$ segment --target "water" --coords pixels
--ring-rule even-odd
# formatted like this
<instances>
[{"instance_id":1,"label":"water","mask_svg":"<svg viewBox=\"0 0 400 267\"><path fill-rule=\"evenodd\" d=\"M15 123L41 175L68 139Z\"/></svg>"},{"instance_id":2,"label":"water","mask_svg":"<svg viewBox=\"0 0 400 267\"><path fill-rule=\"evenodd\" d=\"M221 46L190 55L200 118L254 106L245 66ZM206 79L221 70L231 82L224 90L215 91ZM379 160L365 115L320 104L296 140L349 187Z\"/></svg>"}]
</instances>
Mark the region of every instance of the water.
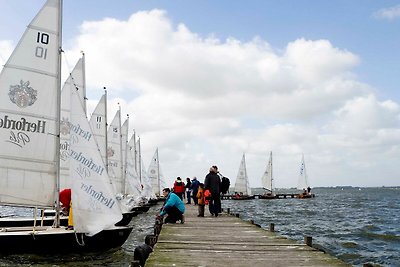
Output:
<instances>
[{"instance_id":1,"label":"water","mask_svg":"<svg viewBox=\"0 0 400 267\"><path fill-rule=\"evenodd\" d=\"M0 255L0 266L36 266L40 267L73 266L113 266L117 267L124 266L129 266L133 260L134 251L137 246L144 243L145 237L146 235L153 234L153 228L156 214L159 210L160 206L156 205L150 208L148 212L140 214L132 219L130 225L134 227L129 237L121 249L113 252L83 254L33 255L29 254L19 255ZM0 207L1 216L24 215L31 216L33 211L21 208Z\"/></svg>"},{"instance_id":2,"label":"water","mask_svg":"<svg viewBox=\"0 0 400 267\"><path fill-rule=\"evenodd\" d=\"M317 198L309 199L286 199L264 200L258 199L241 201L223 200L223 208L230 208L232 213L239 213L244 220L253 220L268 230L269 223L275 223L275 231L279 234L302 243L305 235L313 236L313 244L319 246L331 254L352 265L361 266L365 263L370 263L382 266L400 266L400 188L342 188L330 188L328 189L312 189ZM145 236L153 233L154 217L160 206L154 206L148 212L133 218L131 224L134 228L129 238L120 250L110 253L82 255L51 255L47 256L21 255L0 256L0 266L129 266L133 259L134 248L138 245L144 243ZM13 211L9 213L21 213L21 211Z\"/></svg>"},{"instance_id":3,"label":"water","mask_svg":"<svg viewBox=\"0 0 400 267\"><path fill-rule=\"evenodd\" d=\"M313 236L313 243L335 256L352 265L361 266L365 263L370 263L383 266L400 266L400 188L340 188L331 188L327 189L315 189L316 199L286 199L264 200L258 199L242 201L228 200L223 201L223 208L230 208L232 213L239 213L244 220L252 219L267 230L270 223L274 223L276 232L291 239L304 243L304 235Z\"/></svg>"}]
</instances>

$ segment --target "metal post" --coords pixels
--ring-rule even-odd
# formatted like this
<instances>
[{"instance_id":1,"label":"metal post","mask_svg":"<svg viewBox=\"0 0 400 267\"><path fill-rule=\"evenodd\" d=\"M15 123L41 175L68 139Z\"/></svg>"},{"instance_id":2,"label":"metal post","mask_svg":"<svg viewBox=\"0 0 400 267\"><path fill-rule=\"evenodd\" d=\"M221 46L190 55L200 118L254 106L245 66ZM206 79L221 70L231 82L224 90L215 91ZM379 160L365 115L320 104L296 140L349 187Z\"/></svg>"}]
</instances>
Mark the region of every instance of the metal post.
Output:
<instances>
[{"instance_id":1,"label":"metal post","mask_svg":"<svg viewBox=\"0 0 400 267\"><path fill-rule=\"evenodd\" d=\"M269 231L271 232L275 232L274 229L274 223L270 223L269 226Z\"/></svg>"},{"instance_id":2,"label":"metal post","mask_svg":"<svg viewBox=\"0 0 400 267\"><path fill-rule=\"evenodd\" d=\"M308 246L312 247L312 237L310 236L304 236L304 243Z\"/></svg>"}]
</instances>

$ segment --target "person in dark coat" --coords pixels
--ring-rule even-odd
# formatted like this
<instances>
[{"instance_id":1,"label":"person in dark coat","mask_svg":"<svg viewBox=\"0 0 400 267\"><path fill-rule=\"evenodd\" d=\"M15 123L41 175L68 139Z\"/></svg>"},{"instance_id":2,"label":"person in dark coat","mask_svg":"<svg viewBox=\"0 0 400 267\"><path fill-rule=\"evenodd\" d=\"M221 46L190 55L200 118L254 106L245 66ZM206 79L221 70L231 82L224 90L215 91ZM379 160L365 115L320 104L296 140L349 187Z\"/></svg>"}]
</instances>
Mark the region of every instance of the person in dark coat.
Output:
<instances>
[{"instance_id":1,"label":"person in dark coat","mask_svg":"<svg viewBox=\"0 0 400 267\"><path fill-rule=\"evenodd\" d=\"M200 182L198 181L196 177L193 177L192 182L192 194L194 202L194 205L197 205L198 204L198 200L197 195Z\"/></svg>"},{"instance_id":2,"label":"person in dark coat","mask_svg":"<svg viewBox=\"0 0 400 267\"><path fill-rule=\"evenodd\" d=\"M186 190L186 194L187 202L186 204L191 204L191 198L192 188L192 184L190 178L186 178L186 182L187 181L185 186Z\"/></svg>"},{"instance_id":3,"label":"person in dark coat","mask_svg":"<svg viewBox=\"0 0 400 267\"><path fill-rule=\"evenodd\" d=\"M206 175L204 183L204 186L206 190L208 189L211 193L211 198L209 201L209 210L211 214L211 215L216 217L219 215L217 214L221 212L221 202L220 193L221 181L220 176L216 173L218 173L218 169L217 166L212 166L209 171L209 174Z\"/></svg>"}]
</instances>

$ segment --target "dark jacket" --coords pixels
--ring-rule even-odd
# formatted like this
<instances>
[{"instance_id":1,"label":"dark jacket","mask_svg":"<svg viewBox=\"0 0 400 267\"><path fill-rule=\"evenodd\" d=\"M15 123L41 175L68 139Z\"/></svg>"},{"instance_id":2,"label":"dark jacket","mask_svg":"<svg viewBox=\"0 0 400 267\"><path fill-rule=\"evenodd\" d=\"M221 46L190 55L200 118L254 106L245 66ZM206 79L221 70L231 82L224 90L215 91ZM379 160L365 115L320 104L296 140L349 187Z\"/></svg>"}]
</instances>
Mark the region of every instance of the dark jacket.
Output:
<instances>
[{"instance_id":1,"label":"dark jacket","mask_svg":"<svg viewBox=\"0 0 400 267\"><path fill-rule=\"evenodd\" d=\"M214 172L210 172L210 173L206 175L204 183L204 187L205 189L209 189L212 194L215 195L219 195L220 193L221 180L219 176L215 173Z\"/></svg>"},{"instance_id":2,"label":"dark jacket","mask_svg":"<svg viewBox=\"0 0 400 267\"><path fill-rule=\"evenodd\" d=\"M201 183L196 179L194 180L192 180L192 185L191 185L193 192L198 192L199 184Z\"/></svg>"}]
</instances>

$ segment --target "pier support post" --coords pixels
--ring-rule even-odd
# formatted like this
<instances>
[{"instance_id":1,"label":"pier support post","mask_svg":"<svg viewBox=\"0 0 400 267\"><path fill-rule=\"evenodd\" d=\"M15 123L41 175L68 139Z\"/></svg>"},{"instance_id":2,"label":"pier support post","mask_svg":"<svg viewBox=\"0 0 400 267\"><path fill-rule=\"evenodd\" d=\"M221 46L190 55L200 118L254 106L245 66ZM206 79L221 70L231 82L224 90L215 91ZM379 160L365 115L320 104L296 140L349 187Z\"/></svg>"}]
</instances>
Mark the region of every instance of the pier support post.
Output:
<instances>
[{"instance_id":1,"label":"pier support post","mask_svg":"<svg viewBox=\"0 0 400 267\"><path fill-rule=\"evenodd\" d=\"M237 213L234 215L238 218L240 218L240 214L238 213Z\"/></svg>"},{"instance_id":2,"label":"pier support post","mask_svg":"<svg viewBox=\"0 0 400 267\"><path fill-rule=\"evenodd\" d=\"M274 227L274 223L270 223L269 226L269 231L271 232L275 232Z\"/></svg>"},{"instance_id":3,"label":"pier support post","mask_svg":"<svg viewBox=\"0 0 400 267\"><path fill-rule=\"evenodd\" d=\"M310 236L304 236L304 243L308 246L312 247L312 237Z\"/></svg>"},{"instance_id":4,"label":"pier support post","mask_svg":"<svg viewBox=\"0 0 400 267\"><path fill-rule=\"evenodd\" d=\"M145 240L145 244L150 245L148 246L154 247L154 246L157 242L157 236L155 235L146 235Z\"/></svg>"},{"instance_id":5,"label":"pier support post","mask_svg":"<svg viewBox=\"0 0 400 267\"><path fill-rule=\"evenodd\" d=\"M230 212L230 208L227 208L227 213L229 216Z\"/></svg>"}]
</instances>

